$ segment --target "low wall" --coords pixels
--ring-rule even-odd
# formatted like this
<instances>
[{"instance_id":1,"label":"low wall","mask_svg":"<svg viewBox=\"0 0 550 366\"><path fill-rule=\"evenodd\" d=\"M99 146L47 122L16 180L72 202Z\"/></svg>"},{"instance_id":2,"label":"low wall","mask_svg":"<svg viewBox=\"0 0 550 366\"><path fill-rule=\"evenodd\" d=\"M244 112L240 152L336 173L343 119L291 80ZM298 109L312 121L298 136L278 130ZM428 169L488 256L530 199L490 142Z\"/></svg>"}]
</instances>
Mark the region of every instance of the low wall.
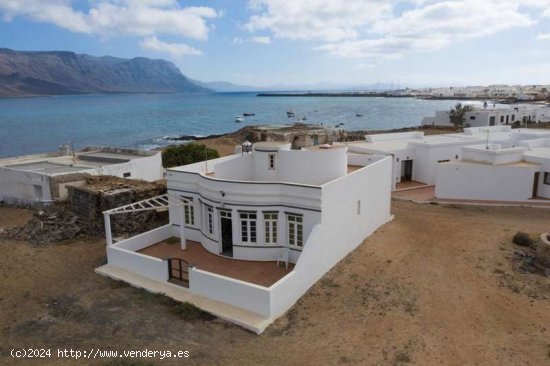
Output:
<instances>
[{"instance_id":1,"label":"low wall","mask_svg":"<svg viewBox=\"0 0 550 366\"><path fill-rule=\"evenodd\" d=\"M113 246L116 248L128 250L135 252L147 247L151 245L163 241L175 235L178 228L170 224L168 224L146 232L118 242ZM177 235L179 238L179 231Z\"/></svg>"},{"instance_id":2,"label":"low wall","mask_svg":"<svg viewBox=\"0 0 550 366\"><path fill-rule=\"evenodd\" d=\"M156 258L131 251L126 249L118 248L114 245L107 248L108 263L112 265L147 278L161 282L166 282L168 278L168 267L166 261Z\"/></svg>"},{"instance_id":3,"label":"low wall","mask_svg":"<svg viewBox=\"0 0 550 366\"><path fill-rule=\"evenodd\" d=\"M270 292L268 288L208 272L195 268L191 268L189 272L190 282L190 291L195 294L200 295L215 300L268 317L271 317Z\"/></svg>"}]
</instances>

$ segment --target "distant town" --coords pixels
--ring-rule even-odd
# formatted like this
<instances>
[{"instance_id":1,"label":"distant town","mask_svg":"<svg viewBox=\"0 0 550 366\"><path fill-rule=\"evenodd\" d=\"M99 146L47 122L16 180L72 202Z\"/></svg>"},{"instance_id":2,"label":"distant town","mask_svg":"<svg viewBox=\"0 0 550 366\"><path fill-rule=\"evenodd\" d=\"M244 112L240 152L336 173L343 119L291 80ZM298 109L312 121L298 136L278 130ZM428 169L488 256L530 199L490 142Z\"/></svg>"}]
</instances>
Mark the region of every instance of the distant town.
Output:
<instances>
[{"instance_id":1,"label":"distant town","mask_svg":"<svg viewBox=\"0 0 550 366\"><path fill-rule=\"evenodd\" d=\"M329 92L279 93L261 93L257 96L343 96L386 97L411 97L425 99L457 99L480 100L497 100L505 102L515 102L519 101L528 102L546 102L550 101L550 85L490 85L488 86L444 87L432 88L407 88L393 90L379 91L351 91Z\"/></svg>"}]
</instances>

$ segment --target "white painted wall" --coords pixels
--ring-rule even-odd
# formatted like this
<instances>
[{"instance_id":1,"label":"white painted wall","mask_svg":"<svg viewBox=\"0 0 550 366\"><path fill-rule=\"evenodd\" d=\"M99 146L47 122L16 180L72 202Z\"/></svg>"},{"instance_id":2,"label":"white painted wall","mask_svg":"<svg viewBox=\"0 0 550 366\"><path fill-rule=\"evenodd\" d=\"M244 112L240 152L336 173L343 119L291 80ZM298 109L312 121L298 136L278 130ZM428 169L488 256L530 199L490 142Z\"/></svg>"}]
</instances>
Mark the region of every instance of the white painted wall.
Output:
<instances>
[{"instance_id":1,"label":"white painted wall","mask_svg":"<svg viewBox=\"0 0 550 366\"><path fill-rule=\"evenodd\" d=\"M315 226L308 239L292 275L282 279L271 287L271 316L280 316L287 310L318 280L339 261L361 244L363 240L381 226L392 218L390 213L391 193L391 179L392 163L390 158L385 158L369 166L323 186L323 213L322 224ZM357 214L357 200L361 200L361 214Z\"/></svg>"},{"instance_id":2,"label":"white painted wall","mask_svg":"<svg viewBox=\"0 0 550 366\"><path fill-rule=\"evenodd\" d=\"M265 287L246 282L194 268L190 268L189 273L189 289L192 293L225 303L243 309L268 317L270 316L270 291Z\"/></svg>"},{"instance_id":3,"label":"white painted wall","mask_svg":"<svg viewBox=\"0 0 550 366\"><path fill-rule=\"evenodd\" d=\"M265 182L284 182L300 184L319 185L344 175L347 171L347 147L340 146L328 149L302 150L294 150L283 148L268 150L255 150L252 154L237 155L232 159L222 161L217 159L211 160L216 178L226 180ZM275 157L275 169L269 169L269 157L272 153Z\"/></svg>"},{"instance_id":4,"label":"white painted wall","mask_svg":"<svg viewBox=\"0 0 550 366\"><path fill-rule=\"evenodd\" d=\"M50 189L50 181L49 177L43 174L34 172L28 172L12 169L5 167L0 167L0 201L4 201L10 203L30 203L40 201L49 201L52 199ZM42 193L42 197L40 200L35 194L35 190L34 186L40 187Z\"/></svg>"},{"instance_id":5,"label":"white painted wall","mask_svg":"<svg viewBox=\"0 0 550 366\"><path fill-rule=\"evenodd\" d=\"M435 194L437 198L443 199L447 198L454 199L487 200L514 201L523 201L531 198L532 196L534 173L540 170L540 166L526 164L521 165L496 165L469 163L451 163L438 164Z\"/></svg>"},{"instance_id":6,"label":"white painted wall","mask_svg":"<svg viewBox=\"0 0 550 366\"><path fill-rule=\"evenodd\" d=\"M123 177L124 173L129 173L131 174L129 178L134 179L139 179L149 181L155 181L163 178L163 171L161 154L160 152L151 156L145 156L133 159L127 162L109 165L105 165L97 169L97 174L107 175L111 175L119 177Z\"/></svg>"},{"instance_id":7,"label":"white painted wall","mask_svg":"<svg viewBox=\"0 0 550 366\"><path fill-rule=\"evenodd\" d=\"M107 255L109 264L137 274L147 278L161 282L166 282L168 278L168 269L167 262L163 260L138 253L126 249L118 248L117 249L116 244L111 246L107 247Z\"/></svg>"}]
</instances>

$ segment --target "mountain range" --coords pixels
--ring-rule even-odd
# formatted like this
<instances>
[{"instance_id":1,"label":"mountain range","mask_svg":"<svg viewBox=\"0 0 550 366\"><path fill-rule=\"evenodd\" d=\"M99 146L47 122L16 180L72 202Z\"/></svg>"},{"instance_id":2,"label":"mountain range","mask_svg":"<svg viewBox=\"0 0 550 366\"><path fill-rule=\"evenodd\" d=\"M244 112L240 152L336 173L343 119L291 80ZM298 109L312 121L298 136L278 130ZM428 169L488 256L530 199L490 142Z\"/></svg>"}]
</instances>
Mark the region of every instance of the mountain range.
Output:
<instances>
[{"instance_id":1,"label":"mountain range","mask_svg":"<svg viewBox=\"0 0 550 366\"><path fill-rule=\"evenodd\" d=\"M66 51L16 51L0 47L0 97L36 96L74 94L129 93L191 93L232 92L277 91L387 90L392 87L390 84L354 85L330 82L319 82L311 84L296 84L290 85L280 84L262 87L239 85L224 81L205 82L188 78L170 61L140 57L129 59L108 56L98 57Z\"/></svg>"},{"instance_id":2,"label":"mountain range","mask_svg":"<svg viewBox=\"0 0 550 366\"><path fill-rule=\"evenodd\" d=\"M189 79L172 63L164 60L139 57L130 59L119 58L107 56L99 57L64 51L15 51L8 49L0 49L0 96L29 96L75 94L108 93L209 93L211 89L198 85Z\"/></svg>"}]
</instances>

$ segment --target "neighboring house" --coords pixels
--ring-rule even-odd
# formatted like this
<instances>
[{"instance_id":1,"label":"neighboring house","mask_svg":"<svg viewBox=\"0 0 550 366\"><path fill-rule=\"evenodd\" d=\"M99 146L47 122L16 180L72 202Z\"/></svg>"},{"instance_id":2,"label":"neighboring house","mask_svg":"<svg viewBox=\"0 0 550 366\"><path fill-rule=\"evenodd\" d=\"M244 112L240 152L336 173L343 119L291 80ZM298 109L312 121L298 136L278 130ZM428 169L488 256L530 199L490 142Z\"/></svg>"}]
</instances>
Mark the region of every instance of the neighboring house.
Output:
<instances>
[{"instance_id":1,"label":"neighboring house","mask_svg":"<svg viewBox=\"0 0 550 366\"><path fill-rule=\"evenodd\" d=\"M550 138L522 141L516 146L511 143L468 146L463 148L462 159L438 165L435 196L442 199L490 200L501 201L526 201L530 199L545 198L550 200Z\"/></svg>"},{"instance_id":2,"label":"neighboring house","mask_svg":"<svg viewBox=\"0 0 550 366\"><path fill-rule=\"evenodd\" d=\"M264 318L263 325L252 329L259 332L286 311L321 277L379 227L392 219L390 211L392 160L384 156L350 154L345 146L322 145L300 150L292 150L289 143L260 142L254 145L252 151L167 170L168 195L139 205L169 202L170 223L157 229L112 244L109 216L138 209L136 204L106 212L107 251L108 265L98 269L99 273L121 279L135 276L155 281L156 286L170 284L178 294L187 293L223 303ZM169 244L171 237L179 237L178 245ZM279 267L277 260L284 262Z\"/></svg>"},{"instance_id":3,"label":"neighboring house","mask_svg":"<svg viewBox=\"0 0 550 366\"><path fill-rule=\"evenodd\" d=\"M87 175L111 175L126 178L140 179L150 181L158 180L163 178L163 171L160 152L108 147L98 147L90 146L73 153L68 146L62 146L58 152L0 159L0 201L15 203L44 203L67 199L67 184L83 184Z\"/></svg>"},{"instance_id":4,"label":"neighboring house","mask_svg":"<svg viewBox=\"0 0 550 366\"><path fill-rule=\"evenodd\" d=\"M398 184L410 181L414 181L430 185L435 184L435 171L437 163L459 159L461 155L461 146L481 143L483 139L476 137L468 137L457 134L450 134L425 136L423 132L405 132L371 135L366 135L366 141L347 144L350 152L360 154L387 155L392 157L393 164L392 173L392 190L396 189Z\"/></svg>"},{"instance_id":5,"label":"neighboring house","mask_svg":"<svg viewBox=\"0 0 550 366\"><path fill-rule=\"evenodd\" d=\"M442 163L456 162L460 165L463 160L467 160L470 152L469 146L486 145L517 148L516 147L539 139L550 138L550 129L537 129L523 128L513 129L509 126L495 126L491 127L477 127L465 128L463 133L446 134L425 136L423 132L413 132L366 135L366 141L346 144L352 153L378 156L383 155L391 156L393 161L392 176L392 190L399 189L399 184L409 181L413 181L429 185L435 185L444 178L440 177L438 169Z\"/></svg>"},{"instance_id":6,"label":"neighboring house","mask_svg":"<svg viewBox=\"0 0 550 366\"><path fill-rule=\"evenodd\" d=\"M464 125L470 127L479 127L505 125L513 125L514 123L535 122L546 122L550 113L550 107L535 105L511 105L510 107L496 108L489 107L483 108L475 106L473 110L464 114ZM435 117L424 117L421 125L430 126L452 126L449 117L449 111L436 111Z\"/></svg>"}]
</instances>

